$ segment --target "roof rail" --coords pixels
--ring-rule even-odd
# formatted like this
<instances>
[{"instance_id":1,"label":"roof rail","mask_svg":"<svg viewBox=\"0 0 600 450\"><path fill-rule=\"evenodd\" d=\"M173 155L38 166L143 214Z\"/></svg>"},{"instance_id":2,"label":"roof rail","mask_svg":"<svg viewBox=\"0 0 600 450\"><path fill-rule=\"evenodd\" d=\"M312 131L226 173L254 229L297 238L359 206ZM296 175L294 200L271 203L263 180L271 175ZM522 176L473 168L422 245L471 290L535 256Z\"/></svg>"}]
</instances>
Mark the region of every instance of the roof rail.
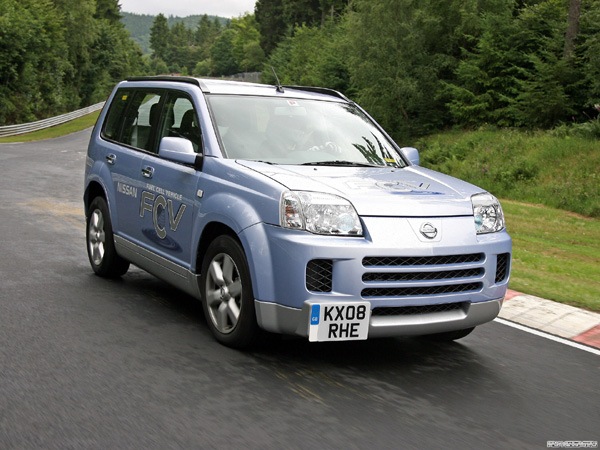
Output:
<instances>
[{"instance_id":1,"label":"roof rail","mask_svg":"<svg viewBox=\"0 0 600 450\"><path fill-rule=\"evenodd\" d=\"M287 89L292 89L301 90L328 95L334 96L348 102L352 102L348 98L341 93L335 90L327 88L320 87L306 86L302 86L284 85L283 87Z\"/></svg>"},{"instance_id":2,"label":"roof rail","mask_svg":"<svg viewBox=\"0 0 600 450\"><path fill-rule=\"evenodd\" d=\"M180 82L192 84L197 86L201 88L203 92L208 92L208 89L204 83L199 79L191 77L184 76L166 75L158 75L156 76L136 76L127 78L126 81L130 82L145 81L165 81Z\"/></svg>"}]
</instances>

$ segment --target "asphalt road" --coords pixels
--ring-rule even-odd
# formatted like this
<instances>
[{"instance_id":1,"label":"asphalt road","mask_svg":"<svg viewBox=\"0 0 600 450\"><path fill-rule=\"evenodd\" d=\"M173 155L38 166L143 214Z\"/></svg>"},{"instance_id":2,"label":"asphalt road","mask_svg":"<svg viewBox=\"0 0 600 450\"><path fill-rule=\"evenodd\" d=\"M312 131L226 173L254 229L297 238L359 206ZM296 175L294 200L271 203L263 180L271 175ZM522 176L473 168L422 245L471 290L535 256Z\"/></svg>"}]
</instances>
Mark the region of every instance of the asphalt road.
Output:
<instances>
[{"instance_id":1,"label":"asphalt road","mask_svg":"<svg viewBox=\"0 0 600 450\"><path fill-rule=\"evenodd\" d=\"M134 267L122 280L110 281L94 276L86 257L82 196L85 153L89 131L35 144L0 144L0 449L221 448L324 449L545 448L548 440L600 440L600 357L496 323L486 324L458 343L441 345L408 338L336 344L312 344L300 339L276 339L246 353L224 348L212 339L199 306L193 299Z\"/></svg>"}]
</instances>

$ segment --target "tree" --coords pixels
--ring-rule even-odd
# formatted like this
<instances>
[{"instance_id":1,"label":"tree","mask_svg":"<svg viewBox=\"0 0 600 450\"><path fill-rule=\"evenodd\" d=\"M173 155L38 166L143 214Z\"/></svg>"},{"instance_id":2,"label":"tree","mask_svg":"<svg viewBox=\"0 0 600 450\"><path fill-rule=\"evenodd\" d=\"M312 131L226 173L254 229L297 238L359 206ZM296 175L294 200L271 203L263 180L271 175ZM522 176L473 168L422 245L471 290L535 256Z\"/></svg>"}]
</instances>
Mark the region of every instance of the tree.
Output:
<instances>
[{"instance_id":1,"label":"tree","mask_svg":"<svg viewBox=\"0 0 600 450\"><path fill-rule=\"evenodd\" d=\"M355 98L387 129L394 130L394 135L399 138L422 134L438 128L448 122L448 116L440 80L451 80L457 63L453 43L461 21L460 9L465 2L441 2L434 0L354 0L344 22L348 65L352 87L356 92Z\"/></svg>"},{"instance_id":2,"label":"tree","mask_svg":"<svg viewBox=\"0 0 600 450\"><path fill-rule=\"evenodd\" d=\"M153 57L166 61L170 32L166 17L162 13L157 15L151 28L150 44L153 51Z\"/></svg>"},{"instance_id":3,"label":"tree","mask_svg":"<svg viewBox=\"0 0 600 450\"><path fill-rule=\"evenodd\" d=\"M67 45L67 57L70 65L65 75L65 92L66 108L73 109L81 107L80 90L85 82L84 78L85 74L90 68L91 60L90 50L97 36L98 28L95 18L96 6L95 0L54 0L57 10L62 16L65 29L65 41Z\"/></svg>"},{"instance_id":4,"label":"tree","mask_svg":"<svg viewBox=\"0 0 600 450\"><path fill-rule=\"evenodd\" d=\"M258 71L260 70L265 59L264 52L261 47L258 40L254 40L244 44L243 50L243 58L240 64L245 72Z\"/></svg>"},{"instance_id":5,"label":"tree","mask_svg":"<svg viewBox=\"0 0 600 450\"><path fill-rule=\"evenodd\" d=\"M348 0L320 0L321 20L321 26L324 26L328 18L331 20L333 20L337 14L338 15L342 14L348 4Z\"/></svg>"},{"instance_id":6,"label":"tree","mask_svg":"<svg viewBox=\"0 0 600 450\"><path fill-rule=\"evenodd\" d=\"M324 27L316 27L300 26L295 28L293 37L286 38L271 55L263 70L263 81L272 83L276 82L269 68L274 67L282 83L312 86L324 86L342 91L349 90L349 76L344 55L346 51L343 42L344 38L343 30L331 24Z\"/></svg>"},{"instance_id":7,"label":"tree","mask_svg":"<svg viewBox=\"0 0 600 450\"><path fill-rule=\"evenodd\" d=\"M517 118L516 125L531 127L551 127L572 118L585 101L582 90L585 78L580 71L581 67L577 58L564 58L565 32L567 25L564 20L567 12L566 3L551 1L543 1L533 6L524 8L520 11L516 21L521 30L520 37L526 62L519 65L520 74L517 95L513 105L514 116Z\"/></svg>"},{"instance_id":8,"label":"tree","mask_svg":"<svg viewBox=\"0 0 600 450\"><path fill-rule=\"evenodd\" d=\"M595 105L600 104L600 2L586 2L583 8L581 18L581 26L578 38L580 43L577 47L581 65L586 88L582 95L585 98L584 105L595 109Z\"/></svg>"},{"instance_id":9,"label":"tree","mask_svg":"<svg viewBox=\"0 0 600 450\"><path fill-rule=\"evenodd\" d=\"M324 26L327 18L334 18L343 12L348 4L349 0L257 0L255 7L255 14L261 36L260 43L267 57L285 37L292 34L295 27L305 25L310 27L315 26Z\"/></svg>"},{"instance_id":10,"label":"tree","mask_svg":"<svg viewBox=\"0 0 600 450\"><path fill-rule=\"evenodd\" d=\"M513 104L518 94L519 78L522 72L519 68L528 64L525 54L528 41L522 34L518 22L514 19L513 1L503 1L503 8L485 12L480 17L477 45L471 50L464 49L462 57L455 71L455 79L445 83L445 95L448 100L447 106L456 122L466 125L477 125L483 123L492 123L497 125L508 126L515 124Z\"/></svg>"},{"instance_id":11,"label":"tree","mask_svg":"<svg viewBox=\"0 0 600 450\"><path fill-rule=\"evenodd\" d=\"M190 66L193 67L196 62L191 48L193 41L193 32L186 27L183 22L177 22L170 29L165 58L165 61L170 68L172 72L179 73L182 67Z\"/></svg>"},{"instance_id":12,"label":"tree","mask_svg":"<svg viewBox=\"0 0 600 450\"><path fill-rule=\"evenodd\" d=\"M232 75L239 71L239 68L233 54L233 41L236 35L235 31L230 28L224 30L211 47L210 50L211 57L214 65L213 68L215 75Z\"/></svg>"},{"instance_id":13,"label":"tree","mask_svg":"<svg viewBox=\"0 0 600 450\"><path fill-rule=\"evenodd\" d=\"M255 15L260 33L260 44L267 56L276 48L278 43L284 38L288 27L283 16L284 9L283 0L257 0L255 6Z\"/></svg>"},{"instance_id":14,"label":"tree","mask_svg":"<svg viewBox=\"0 0 600 450\"><path fill-rule=\"evenodd\" d=\"M120 20L118 0L0 0L0 124L21 122L44 118L104 100L116 82L134 73L142 67L141 51L132 41Z\"/></svg>"},{"instance_id":15,"label":"tree","mask_svg":"<svg viewBox=\"0 0 600 450\"><path fill-rule=\"evenodd\" d=\"M143 64L141 51L137 45L131 40L120 19L118 3L114 0L99 0L99 5L104 3L104 7L96 12L96 24L98 32L95 40L90 48L90 63L88 69L84 73L84 78L79 92L82 105L86 105L98 102L106 98L115 83L141 70Z\"/></svg>"},{"instance_id":16,"label":"tree","mask_svg":"<svg viewBox=\"0 0 600 450\"><path fill-rule=\"evenodd\" d=\"M0 0L0 125L30 121L46 117L56 111L62 110L66 102L63 88L66 71L71 67L66 57L67 51L62 18L53 3L47 0Z\"/></svg>"},{"instance_id":17,"label":"tree","mask_svg":"<svg viewBox=\"0 0 600 450\"><path fill-rule=\"evenodd\" d=\"M284 9L283 10L284 19L289 28L302 25L311 26L319 25L321 23L322 9L321 0L283 0Z\"/></svg>"},{"instance_id":18,"label":"tree","mask_svg":"<svg viewBox=\"0 0 600 450\"><path fill-rule=\"evenodd\" d=\"M231 29L235 31L235 35L232 40L232 53L239 67L246 71L258 69L261 65L264 59L264 53L260 48L259 42L260 34L257 28L257 23L254 15L246 14L245 15L232 19L230 25Z\"/></svg>"},{"instance_id":19,"label":"tree","mask_svg":"<svg viewBox=\"0 0 600 450\"><path fill-rule=\"evenodd\" d=\"M121 7L119 4L119 0L96 0L96 11L94 15L94 19L104 19L108 21L112 24L115 24L121 20L121 15L120 13Z\"/></svg>"},{"instance_id":20,"label":"tree","mask_svg":"<svg viewBox=\"0 0 600 450\"><path fill-rule=\"evenodd\" d=\"M213 62L208 59L204 60L197 63L193 71L193 75L196 76L208 76L211 74L212 68L212 63Z\"/></svg>"},{"instance_id":21,"label":"tree","mask_svg":"<svg viewBox=\"0 0 600 450\"><path fill-rule=\"evenodd\" d=\"M570 0L569 5L568 24L565 36L565 42L564 46L563 57L565 60L572 61L575 44L579 28L579 22L581 10L581 0Z\"/></svg>"}]
</instances>

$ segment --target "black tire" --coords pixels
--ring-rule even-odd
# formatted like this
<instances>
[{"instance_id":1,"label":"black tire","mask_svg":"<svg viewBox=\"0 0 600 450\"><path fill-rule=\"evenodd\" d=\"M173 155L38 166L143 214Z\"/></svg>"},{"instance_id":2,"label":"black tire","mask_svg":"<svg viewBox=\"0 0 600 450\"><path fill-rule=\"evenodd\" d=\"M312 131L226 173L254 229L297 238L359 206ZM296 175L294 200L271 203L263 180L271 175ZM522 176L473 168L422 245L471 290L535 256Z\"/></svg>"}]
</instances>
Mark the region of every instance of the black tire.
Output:
<instances>
[{"instance_id":1,"label":"black tire","mask_svg":"<svg viewBox=\"0 0 600 450\"><path fill-rule=\"evenodd\" d=\"M107 278L116 278L125 274L129 267L130 263L117 254L115 248L111 219L107 204L104 198L100 197L96 197L90 205L86 220L86 244L89 260L93 270L97 275Z\"/></svg>"},{"instance_id":2,"label":"black tire","mask_svg":"<svg viewBox=\"0 0 600 450\"><path fill-rule=\"evenodd\" d=\"M224 345L235 348L246 348L256 343L260 333L257 323L251 278L245 254L242 247L237 240L227 235L223 235L214 239L207 249L202 264L200 282L203 307L208 325L216 339Z\"/></svg>"},{"instance_id":3,"label":"black tire","mask_svg":"<svg viewBox=\"0 0 600 450\"><path fill-rule=\"evenodd\" d=\"M466 329L434 334L423 336L425 338L432 341L441 342L448 342L460 339L470 334L476 327Z\"/></svg>"}]
</instances>

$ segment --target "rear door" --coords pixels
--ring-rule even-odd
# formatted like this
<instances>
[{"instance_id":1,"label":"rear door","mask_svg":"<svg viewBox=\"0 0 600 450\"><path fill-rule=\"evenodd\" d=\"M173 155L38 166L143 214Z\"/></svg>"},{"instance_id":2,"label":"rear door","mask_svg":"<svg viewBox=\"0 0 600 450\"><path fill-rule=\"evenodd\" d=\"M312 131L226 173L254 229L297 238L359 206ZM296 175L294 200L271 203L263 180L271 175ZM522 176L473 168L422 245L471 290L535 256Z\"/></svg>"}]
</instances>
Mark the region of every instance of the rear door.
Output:
<instances>
[{"instance_id":1,"label":"rear door","mask_svg":"<svg viewBox=\"0 0 600 450\"><path fill-rule=\"evenodd\" d=\"M103 133L103 138L107 141L105 158L111 174L117 215L113 219L113 227L117 234L130 240L139 243L141 239L141 233L139 227L139 215L141 196L143 185L141 181L142 162L147 152L152 150L162 105L165 97L165 91L138 88L118 90L111 106Z\"/></svg>"}]
</instances>

